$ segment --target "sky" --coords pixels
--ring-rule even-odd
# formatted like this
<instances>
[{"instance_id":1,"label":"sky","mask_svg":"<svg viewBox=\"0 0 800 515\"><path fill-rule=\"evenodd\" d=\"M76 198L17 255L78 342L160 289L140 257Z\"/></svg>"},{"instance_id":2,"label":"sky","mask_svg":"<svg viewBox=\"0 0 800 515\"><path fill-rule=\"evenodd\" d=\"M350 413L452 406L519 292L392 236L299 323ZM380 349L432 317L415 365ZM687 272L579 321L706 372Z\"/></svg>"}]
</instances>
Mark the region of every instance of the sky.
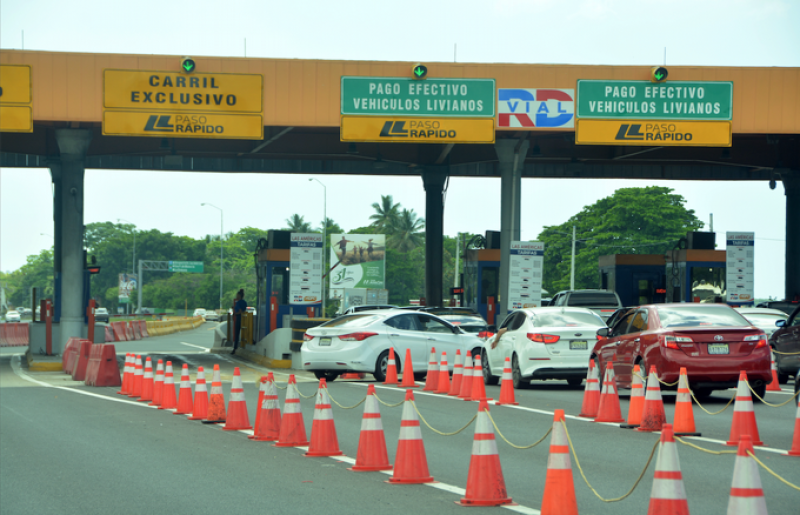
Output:
<instances>
[{"instance_id":1,"label":"sky","mask_svg":"<svg viewBox=\"0 0 800 515\"><path fill-rule=\"evenodd\" d=\"M394 2L309 0L302 2L255 0L202 1L140 0L133 4L112 0L93 1L3 0L0 4L0 50L22 48L29 50L215 56L285 58L435 62L439 61L627 65L662 65L666 48L666 65L800 67L800 1L790 0L435 0ZM199 204L209 202L223 209L225 233L246 227L281 228L294 212L317 225L323 218L323 187L301 175L187 173L86 170L85 223L124 220L143 230L153 229L196 238L219 233L220 211ZM732 182L523 179L521 239L534 240L545 226L560 224L585 207L625 186L667 185L688 200L686 206L707 223L712 212L718 247L725 248L725 231L752 231L756 233L756 297L783 297L785 242L785 197L780 183L774 191L764 182ZM0 169L0 270L11 271L25 263L26 257L52 245L52 192L48 169ZM368 225L373 203L384 193L424 217L424 192L421 179L412 177L382 177L367 181L357 177L325 176L327 215L346 229ZM481 233L500 228L500 179L452 178L446 196L444 231L453 237L457 232ZM123 199L117 193L121 180L127 185Z\"/></svg>"}]
</instances>

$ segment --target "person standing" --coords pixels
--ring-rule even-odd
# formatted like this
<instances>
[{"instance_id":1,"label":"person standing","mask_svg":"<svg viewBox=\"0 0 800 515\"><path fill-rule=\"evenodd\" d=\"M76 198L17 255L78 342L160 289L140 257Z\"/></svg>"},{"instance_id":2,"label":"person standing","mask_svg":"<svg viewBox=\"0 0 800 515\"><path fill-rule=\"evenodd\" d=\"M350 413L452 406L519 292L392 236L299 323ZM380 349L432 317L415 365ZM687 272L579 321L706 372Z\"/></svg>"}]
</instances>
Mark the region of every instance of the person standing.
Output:
<instances>
[{"instance_id":1,"label":"person standing","mask_svg":"<svg viewBox=\"0 0 800 515\"><path fill-rule=\"evenodd\" d=\"M233 306L233 318L234 330L233 334L234 344L231 354L235 354L239 344L241 328L241 322L242 314L247 310L247 303L244 298L245 294L243 289L240 289L236 295Z\"/></svg>"}]
</instances>

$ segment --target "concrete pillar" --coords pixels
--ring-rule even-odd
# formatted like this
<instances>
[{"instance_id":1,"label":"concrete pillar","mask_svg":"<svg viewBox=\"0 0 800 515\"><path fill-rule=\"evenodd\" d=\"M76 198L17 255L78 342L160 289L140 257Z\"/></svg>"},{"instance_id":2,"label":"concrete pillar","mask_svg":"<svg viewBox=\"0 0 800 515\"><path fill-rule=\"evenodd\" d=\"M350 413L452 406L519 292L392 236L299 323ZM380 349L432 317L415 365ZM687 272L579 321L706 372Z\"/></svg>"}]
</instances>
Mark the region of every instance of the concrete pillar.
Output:
<instances>
[{"instance_id":1,"label":"concrete pillar","mask_svg":"<svg viewBox=\"0 0 800 515\"><path fill-rule=\"evenodd\" d=\"M84 222L83 218L85 153L88 149L92 134L90 130L82 129L56 129L55 134L61 155L50 165L55 187L54 210L54 224L57 247L55 260L60 269L55 269L60 278L60 328L58 341L53 341L53 353L59 355L70 337L81 337L84 331L84 308L83 304L84 268L83 246L84 234Z\"/></svg>"},{"instance_id":2,"label":"concrete pillar","mask_svg":"<svg viewBox=\"0 0 800 515\"><path fill-rule=\"evenodd\" d=\"M426 192L426 212L425 216L426 232L426 243L425 260L426 302L428 306L441 306L443 301L443 237L444 185L448 175L448 167L444 166L437 167L426 167L422 173L423 184Z\"/></svg>"},{"instance_id":3,"label":"concrete pillar","mask_svg":"<svg viewBox=\"0 0 800 515\"><path fill-rule=\"evenodd\" d=\"M498 324L502 321L510 307L508 302L510 257L510 242L520 240L521 180L522 169L529 144L528 140L503 139L495 142L495 149L498 156L501 179L501 241L500 290L500 300L498 312L499 317Z\"/></svg>"},{"instance_id":4,"label":"concrete pillar","mask_svg":"<svg viewBox=\"0 0 800 515\"><path fill-rule=\"evenodd\" d=\"M787 171L781 174L786 196L786 223L785 288L785 298L789 300L800 299L800 170Z\"/></svg>"}]
</instances>

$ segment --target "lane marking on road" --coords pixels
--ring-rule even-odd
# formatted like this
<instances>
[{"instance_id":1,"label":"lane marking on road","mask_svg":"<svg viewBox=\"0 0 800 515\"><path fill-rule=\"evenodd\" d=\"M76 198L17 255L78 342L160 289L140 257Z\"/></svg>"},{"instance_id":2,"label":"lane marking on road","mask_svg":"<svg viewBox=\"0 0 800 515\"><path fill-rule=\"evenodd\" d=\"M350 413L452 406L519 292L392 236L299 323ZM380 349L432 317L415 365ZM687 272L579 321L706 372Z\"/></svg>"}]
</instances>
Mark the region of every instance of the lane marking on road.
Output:
<instances>
[{"instance_id":1,"label":"lane marking on road","mask_svg":"<svg viewBox=\"0 0 800 515\"><path fill-rule=\"evenodd\" d=\"M186 342L179 342L183 345L200 349L203 349L204 353L208 353L210 350L210 348L208 348L193 344Z\"/></svg>"}]
</instances>

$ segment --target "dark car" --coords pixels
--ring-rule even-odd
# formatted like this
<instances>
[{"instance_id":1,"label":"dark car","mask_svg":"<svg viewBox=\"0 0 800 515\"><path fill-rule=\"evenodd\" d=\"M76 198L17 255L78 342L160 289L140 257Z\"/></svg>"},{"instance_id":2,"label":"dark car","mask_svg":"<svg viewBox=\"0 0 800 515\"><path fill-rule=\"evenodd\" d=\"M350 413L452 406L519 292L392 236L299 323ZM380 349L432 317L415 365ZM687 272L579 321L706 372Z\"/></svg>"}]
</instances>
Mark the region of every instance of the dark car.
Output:
<instances>
[{"instance_id":1,"label":"dark car","mask_svg":"<svg viewBox=\"0 0 800 515\"><path fill-rule=\"evenodd\" d=\"M611 362L620 387L630 388L633 377L633 367L638 364L643 375L647 376L650 366L655 366L659 378L667 384L677 381L682 367L686 368L690 386L698 397L709 396L712 391L736 387L740 371L746 371L750 385L763 398L767 384L772 380L770 364L770 350L764 332L753 326L740 314L728 306L720 304L654 304L642 306L630 311L612 328L601 328L597 333L601 339L596 343L592 356L602 371Z\"/></svg>"},{"instance_id":2,"label":"dark car","mask_svg":"<svg viewBox=\"0 0 800 515\"><path fill-rule=\"evenodd\" d=\"M764 308L777 309L782 311L786 313L786 314L790 314L800 305L800 301L791 301L786 300L782 301L768 301L760 303L755 307Z\"/></svg>"},{"instance_id":3,"label":"dark car","mask_svg":"<svg viewBox=\"0 0 800 515\"><path fill-rule=\"evenodd\" d=\"M779 327L772 335L770 339L770 345L775 351L775 360L780 382L786 382L789 375L795 374L800 366L800 305L793 310L790 316L786 321L780 320L775 324ZM795 375L795 382L799 379Z\"/></svg>"},{"instance_id":4,"label":"dark car","mask_svg":"<svg viewBox=\"0 0 800 515\"><path fill-rule=\"evenodd\" d=\"M589 309L600 315L603 320L607 320L615 311L623 307L618 295L614 291L602 289L586 289L582 290L565 290L557 293L549 304L549 306L559 306L580 307Z\"/></svg>"}]
</instances>

